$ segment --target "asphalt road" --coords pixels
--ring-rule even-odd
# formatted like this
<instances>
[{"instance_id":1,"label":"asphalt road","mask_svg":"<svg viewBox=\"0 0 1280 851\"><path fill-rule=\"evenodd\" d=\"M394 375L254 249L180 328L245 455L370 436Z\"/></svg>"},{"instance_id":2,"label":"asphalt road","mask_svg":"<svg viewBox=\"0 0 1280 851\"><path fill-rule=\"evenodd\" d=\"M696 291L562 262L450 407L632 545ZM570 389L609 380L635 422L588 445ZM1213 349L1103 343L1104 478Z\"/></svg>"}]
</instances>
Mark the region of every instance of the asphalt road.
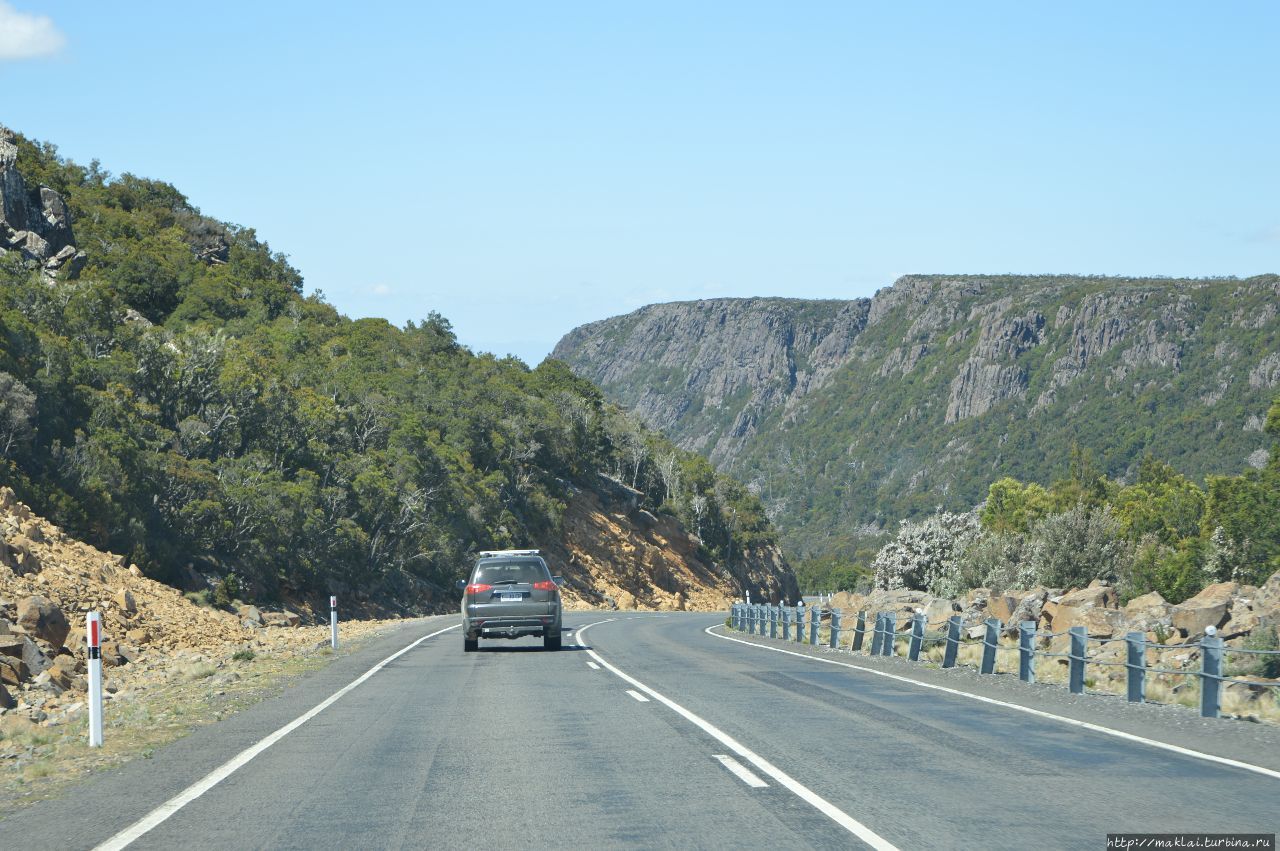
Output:
<instances>
[{"instance_id":1,"label":"asphalt road","mask_svg":"<svg viewBox=\"0 0 1280 851\"><path fill-rule=\"evenodd\" d=\"M535 640L481 642L481 652L464 655L456 628L424 641L395 659L136 839L130 848L456 848L588 848L861 847L878 841L902 848L1104 848L1107 832L1275 832L1280 820L1280 780L974 701L707 635L723 615L589 613L568 615L564 651L547 654ZM0 821L0 848L91 848L116 835L244 750L318 705L391 654L457 618L417 621L302 681L286 693L76 788L63 799L38 804Z\"/></svg>"}]
</instances>

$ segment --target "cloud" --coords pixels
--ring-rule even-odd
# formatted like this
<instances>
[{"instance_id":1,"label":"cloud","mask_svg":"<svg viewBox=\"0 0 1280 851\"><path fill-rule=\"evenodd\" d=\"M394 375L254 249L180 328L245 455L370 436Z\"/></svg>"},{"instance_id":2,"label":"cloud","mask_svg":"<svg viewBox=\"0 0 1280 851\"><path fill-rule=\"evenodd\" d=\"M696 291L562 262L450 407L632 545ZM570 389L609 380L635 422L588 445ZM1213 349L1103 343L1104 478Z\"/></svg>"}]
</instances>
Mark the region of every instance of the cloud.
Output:
<instances>
[{"instance_id":1,"label":"cloud","mask_svg":"<svg viewBox=\"0 0 1280 851\"><path fill-rule=\"evenodd\" d=\"M374 295L383 296L389 295L392 291L391 287L385 284L379 284L372 286L371 291Z\"/></svg>"},{"instance_id":2,"label":"cloud","mask_svg":"<svg viewBox=\"0 0 1280 851\"><path fill-rule=\"evenodd\" d=\"M49 17L17 11L5 0L0 0L0 61L10 61L37 58L56 54L65 44L66 39Z\"/></svg>"}]
</instances>

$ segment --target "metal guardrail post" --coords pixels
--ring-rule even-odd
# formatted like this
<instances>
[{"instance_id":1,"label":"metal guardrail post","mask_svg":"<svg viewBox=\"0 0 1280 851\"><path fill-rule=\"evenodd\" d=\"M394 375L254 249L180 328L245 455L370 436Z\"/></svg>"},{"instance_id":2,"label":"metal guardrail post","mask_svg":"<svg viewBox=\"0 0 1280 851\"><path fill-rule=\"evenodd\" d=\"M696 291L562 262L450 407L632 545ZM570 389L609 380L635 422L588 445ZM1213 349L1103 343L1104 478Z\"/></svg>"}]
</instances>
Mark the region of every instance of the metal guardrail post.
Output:
<instances>
[{"instance_id":1,"label":"metal guardrail post","mask_svg":"<svg viewBox=\"0 0 1280 851\"><path fill-rule=\"evenodd\" d=\"M980 674L994 674L996 659L996 652L998 645L998 634L1001 624L1000 620L993 618L989 618L985 622L984 646Z\"/></svg>"},{"instance_id":2,"label":"metal guardrail post","mask_svg":"<svg viewBox=\"0 0 1280 851\"><path fill-rule=\"evenodd\" d=\"M761 604L753 604L752 611L752 635L763 635L763 621Z\"/></svg>"},{"instance_id":3,"label":"metal guardrail post","mask_svg":"<svg viewBox=\"0 0 1280 851\"><path fill-rule=\"evenodd\" d=\"M861 652L866 632L866 614L864 610L859 610L856 617L853 640L851 650L854 652Z\"/></svg>"},{"instance_id":4,"label":"metal guardrail post","mask_svg":"<svg viewBox=\"0 0 1280 851\"><path fill-rule=\"evenodd\" d=\"M891 657L895 655L895 648L897 624L897 612L885 612L885 639L882 645L882 654Z\"/></svg>"},{"instance_id":5,"label":"metal guardrail post","mask_svg":"<svg viewBox=\"0 0 1280 851\"><path fill-rule=\"evenodd\" d=\"M809 642L810 646L817 646L820 621L820 607L816 605L810 608L809 616L810 620L809 625Z\"/></svg>"},{"instance_id":6,"label":"metal guardrail post","mask_svg":"<svg viewBox=\"0 0 1280 851\"><path fill-rule=\"evenodd\" d=\"M957 660L962 617L954 614L948 621L948 628L942 668L954 668Z\"/></svg>"},{"instance_id":7,"label":"metal guardrail post","mask_svg":"<svg viewBox=\"0 0 1280 851\"><path fill-rule=\"evenodd\" d=\"M841 610L833 609L831 613L830 634L830 638L829 645L831 649L838 650L841 628L842 614Z\"/></svg>"},{"instance_id":8,"label":"metal guardrail post","mask_svg":"<svg viewBox=\"0 0 1280 851\"><path fill-rule=\"evenodd\" d=\"M790 640L790 633L791 613L790 609L784 606L781 610L782 618L782 638L785 642Z\"/></svg>"},{"instance_id":9,"label":"metal guardrail post","mask_svg":"<svg viewBox=\"0 0 1280 851\"><path fill-rule=\"evenodd\" d=\"M779 609L775 606L769 605L770 635L771 638L777 638L778 632Z\"/></svg>"},{"instance_id":10,"label":"metal guardrail post","mask_svg":"<svg viewBox=\"0 0 1280 851\"><path fill-rule=\"evenodd\" d=\"M1085 626L1073 626L1068 630L1070 642L1069 657L1069 687L1072 694L1084 694L1085 686L1085 676L1087 645L1087 634Z\"/></svg>"},{"instance_id":11,"label":"metal guardrail post","mask_svg":"<svg viewBox=\"0 0 1280 851\"><path fill-rule=\"evenodd\" d=\"M1202 656L1201 685L1201 717L1218 718L1220 713L1220 700L1223 651L1223 640L1215 634L1209 634L1200 641Z\"/></svg>"},{"instance_id":12,"label":"metal guardrail post","mask_svg":"<svg viewBox=\"0 0 1280 851\"><path fill-rule=\"evenodd\" d=\"M804 640L804 608L799 600L795 608L795 641L802 644Z\"/></svg>"},{"instance_id":13,"label":"metal guardrail post","mask_svg":"<svg viewBox=\"0 0 1280 851\"><path fill-rule=\"evenodd\" d=\"M872 637L870 651L870 656L876 656L880 655L880 647L883 635L883 613L877 612L875 615L875 619L872 631Z\"/></svg>"},{"instance_id":14,"label":"metal guardrail post","mask_svg":"<svg viewBox=\"0 0 1280 851\"><path fill-rule=\"evenodd\" d=\"M911 634L908 657L909 661L915 662L919 660L920 653L922 649L926 622L926 618L923 612L917 611L912 618L911 625Z\"/></svg>"},{"instance_id":15,"label":"metal guardrail post","mask_svg":"<svg viewBox=\"0 0 1280 851\"><path fill-rule=\"evenodd\" d=\"M1129 702L1145 702L1146 668L1146 658L1145 654L1146 642L1144 633L1133 631L1126 634L1127 658L1126 666L1127 672L1127 694Z\"/></svg>"},{"instance_id":16,"label":"metal guardrail post","mask_svg":"<svg viewBox=\"0 0 1280 851\"><path fill-rule=\"evenodd\" d=\"M1035 683L1035 649L1036 621L1024 620L1019 623L1019 677L1022 682Z\"/></svg>"}]
</instances>

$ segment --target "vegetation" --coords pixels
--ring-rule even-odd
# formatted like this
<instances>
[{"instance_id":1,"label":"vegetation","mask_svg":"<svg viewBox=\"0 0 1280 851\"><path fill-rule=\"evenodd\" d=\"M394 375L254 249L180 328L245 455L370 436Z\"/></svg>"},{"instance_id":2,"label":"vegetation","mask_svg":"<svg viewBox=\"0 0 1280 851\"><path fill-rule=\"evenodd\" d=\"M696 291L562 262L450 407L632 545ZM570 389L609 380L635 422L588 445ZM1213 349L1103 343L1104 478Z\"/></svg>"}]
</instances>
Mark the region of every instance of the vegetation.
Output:
<instances>
[{"instance_id":1,"label":"vegetation","mask_svg":"<svg viewBox=\"0 0 1280 851\"><path fill-rule=\"evenodd\" d=\"M897 537L878 552L872 565L878 587L915 587L950 596L972 587L1013 588L1082 586L1097 578L1116 582L1126 600L1156 590L1169 602L1181 602L1213 582L1230 581L1259 585L1280 568L1280 444L1274 446L1265 467L1235 476L1211 476L1203 489L1162 461L1148 456L1140 462L1136 481L1126 485L1098 474L1085 451L1074 449L1069 475L1047 487L1006 477L990 484L987 501L969 514L939 513L918 521L903 521ZM1265 428L1272 438L1280 438L1280 401L1272 404Z\"/></svg>"},{"instance_id":2,"label":"vegetation","mask_svg":"<svg viewBox=\"0 0 1280 851\"><path fill-rule=\"evenodd\" d=\"M47 281L12 252L0 261L0 478L39 511L92 544L126 554L151 577L177 582L193 569L211 579L214 603L305 595L350 588L381 599L417 600L450 586L473 550L553 540L574 488L596 489L603 473L640 489L647 508L674 513L703 540L707 556L733 570L745 547L773 540L758 499L697 456L682 452L605 403L597 389L554 360L532 369L515 359L473 354L457 342L446 319L436 314L398 329L384 320L344 318L319 295L302 296L302 276L251 230L207 219L169 184L77 165L59 157L54 147L20 140L19 168L30 186L47 185L62 193L72 213L77 243L90 259L78 280Z\"/></svg>"}]
</instances>

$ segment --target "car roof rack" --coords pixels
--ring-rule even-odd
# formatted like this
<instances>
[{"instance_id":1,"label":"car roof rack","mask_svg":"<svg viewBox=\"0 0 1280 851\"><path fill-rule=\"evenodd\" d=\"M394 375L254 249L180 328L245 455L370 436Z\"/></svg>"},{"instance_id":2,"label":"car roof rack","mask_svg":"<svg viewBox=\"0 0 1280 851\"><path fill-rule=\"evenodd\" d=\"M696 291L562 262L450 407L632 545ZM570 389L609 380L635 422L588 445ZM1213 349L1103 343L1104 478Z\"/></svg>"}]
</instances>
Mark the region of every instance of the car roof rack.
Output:
<instances>
[{"instance_id":1,"label":"car roof rack","mask_svg":"<svg viewBox=\"0 0 1280 851\"><path fill-rule=\"evenodd\" d=\"M525 549L523 550L492 550L480 551L478 557L481 558L489 558L503 556L536 556L540 555L539 549Z\"/></svg>"}]
</instances>

